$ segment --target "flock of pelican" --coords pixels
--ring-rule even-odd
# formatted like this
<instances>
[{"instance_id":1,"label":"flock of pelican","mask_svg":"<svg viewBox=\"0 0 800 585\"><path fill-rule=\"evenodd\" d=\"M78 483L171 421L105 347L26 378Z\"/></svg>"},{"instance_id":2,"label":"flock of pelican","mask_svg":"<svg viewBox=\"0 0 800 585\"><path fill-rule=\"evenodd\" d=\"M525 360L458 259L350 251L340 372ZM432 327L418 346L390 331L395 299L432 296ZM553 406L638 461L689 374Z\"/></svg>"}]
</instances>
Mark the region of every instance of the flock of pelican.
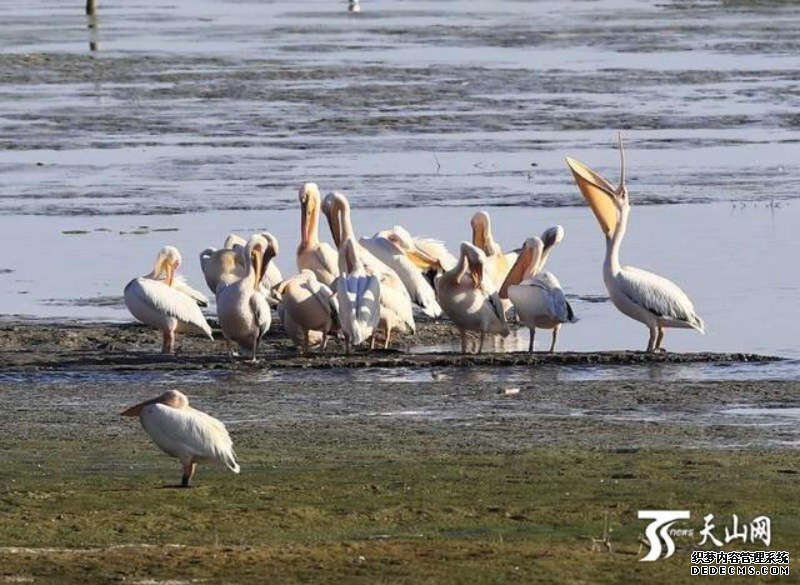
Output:
<instances>
[{"instance_id":1,"label":"flock of pelican","mask_svg":"<svg viewBox=\"0 0 800 585\"><path fill-rule=\"evenodd\" d=\"M297 274L285 278L272 260L280 253L277 239L269 233L255 234L246 240L231 233L220 250L208 248L199 254L203 275L216 300L217 320L232 354L237 347L256 359L260 340L270 328L274 309L293 344L307 354L313 347L324 351L331 336L343 338L346 352L363 345L389 347L393 333L415 333L415 310L436 319L444 314L460 332L462 354L470 350L468 332L478 333L478 354L482 352L486 335L509 335L509 321L516 319L531 330L529 350L533 352L536 329L552 330L551 353L555 349L561 325L577 320L557 277L544 269L552 249L564 239L564 229L557 225L525 240L519 250L505 252L493 237L490 214L479 210L470 220L472 239L461 243L456 257L438 240L415 237L399 225L369 237L357 236L348 199L342 193L332 192L323 199L316 183L306 183L299 189L300 241L296 254ZM579 188L596 217L607 242L603 276L611 301L622 313L644 324L649 330L648 352L661 351L666 327L691 328L703 333L704 325L686 294L676 284L655 274L620 264L619 256L631 209L625 179L625 151L620 137L620 181L617 188L576 159L566 160ZM163 332L162 352L174 352L176 332L213 336L202 310L210 301L176 274L182 261L178 249L168 245L159 252L153 271L128 283L123 298L135 318ZM324 214L334 245L320 240L320 225Z\"/></svg>"},{"instance_id":2,"label":"flock of pelican","mask_svg":"<svg viewBox=\"0 0 800 585\"><path fill-rule=\"evenodd\" d=\"M478 354L482 351L486 334L508 336L510 319L515 318L530 329L529 351L533 352L536 329L552 329L551 353L555 349L561 325L577 320L556 275L543 270L553 248L564 239L564 229L557 225L525 240L519 250L506 254L492 236L490 216L481 210L471 218L472 240L461 242L458 257L451 255L440 241L415 237L399 225L369 237L357 238L346 196L335 191L322 199L316 183L305 183L299 191L301 238L296 254L297 274L286 279L271 261L280 252L277 240L270 233L256 234L246 240L231 234L220 251L209 247L200 254L205 281L215 295L219 325L229 346L233 343L256 359L259 342L270 327L274 307L294 345L307 353L314 346L324 351L331 335L342 335L348 355L352 348L368 343L372 349L380 338L387 348L393 332L415 332L414 308L432 317L448 316L460 331L462 353L468 352L468 332L479 333ZM690 328L704 333L704 324L686 294L675 283L653 273L620 264L619 254L631 211L625 179L625 153L620 136L620 182L616 188L581 162L567 157L567 163L582 194L593 211L607 242L602 274L612 303L624 314L644 324L649 330L648 352L662 351L665 328ZM236 473L240 472L229 435L220 421L190 407L183 393L171 391L126 410L122 415L139 416L144 429L164 452L183 462L183 486L188 486L198 462L216 461ZM168 245L159 252L153 271L130 282L125 289L125 302L135 318L163 332L162 352L173 352L176 332L213 336L201 309L209 300L176 275L182 259L177 249ZM319 239L320 213L326 217L335 247Z\"/></svg>"}]
</instances>

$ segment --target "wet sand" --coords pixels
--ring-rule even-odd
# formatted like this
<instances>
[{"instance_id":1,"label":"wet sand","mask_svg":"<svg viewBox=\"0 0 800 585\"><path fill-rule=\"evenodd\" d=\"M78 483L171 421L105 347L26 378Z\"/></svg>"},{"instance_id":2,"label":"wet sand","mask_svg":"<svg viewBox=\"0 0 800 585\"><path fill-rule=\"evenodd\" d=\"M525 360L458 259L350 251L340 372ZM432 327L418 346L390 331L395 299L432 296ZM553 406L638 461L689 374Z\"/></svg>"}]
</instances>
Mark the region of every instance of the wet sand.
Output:
<instances>
[{"instance_id":1,"label":"wet sand","mask_svg":"<svg viewBox=\"0 0 800 585\"><path fill-rule=\"evenodd\" d=\"M777 357L743 352L729 353L666 353L650 354L640 351L598 352L519 352L493 353L488 339L483 355L435 351L438 346L450 346L458 341L458 332L450 321L418 319L418 331L413 335L397 335L389 349L368 350L362 347L345 356L342 342L333 338L325 354L315 350L305 357L291 344L279 323L275 323L262 342L257 363L251 363L247 357L230 357L221 333L215 326L215 341L189 336L180 336L176 355L160 355L160 334L150 328L135 324L90 324L79 322L0 321L0 366L5 372L24 371L149 371L234 370L255 371L267 369L393 368L423 368L457 366L617 365L648 364L741 363L777 361ZM477 348L477 336L471 336L473 351Z\"/></svg>"}]
</instances>

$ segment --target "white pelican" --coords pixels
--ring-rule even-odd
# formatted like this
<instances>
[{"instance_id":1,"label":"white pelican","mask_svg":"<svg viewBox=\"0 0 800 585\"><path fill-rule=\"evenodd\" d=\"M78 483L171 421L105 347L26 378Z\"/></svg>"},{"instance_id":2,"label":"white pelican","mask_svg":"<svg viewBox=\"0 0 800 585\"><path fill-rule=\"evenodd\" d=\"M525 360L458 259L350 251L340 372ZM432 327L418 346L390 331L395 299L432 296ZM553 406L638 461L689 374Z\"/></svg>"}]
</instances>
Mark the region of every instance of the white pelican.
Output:
<instances>
[{"instance_id":1,"label":"white pelican","mask_svg":"<svg viewBox=\"0 0 800 585\"><path fill-rule=\"evenodd\" d=\"M309 270L304 270L299 274L284 281L277 287L282 299L280 313L283 324L293 342L298 346L298 341L302 344L303 352L308 353L312 340L310 335L312 331L321 333L319 344L322 351L326 348L329 334L337 330L339 326L338 303L332 290L326 285L319 282L313 272Z\"/></svg>"},{"instance_id":2,"label":"white pelican","mask_svg":"<svg viewBox=\"0 0 800 585\"><path fill-rule=\"evenodd\" d=\"M335 281L334 286L338 298L341 329L345 337L346 353L349 355L351 345L357 346L374 335L375 328L379 325L381 314L380 299L382 292L378 276L367 274L359 257L356 243L353 238L347 238L340 247L340 254L344 259L344 269L339 278Z\"/></svg>"},{"instance_id":3,"label":"white pelican","mask_svg":"<svg viewBox=\"0 0 800 585\"><path fill-rule=\"evenodd\" d=\"M200 254L200 264L208 287L215 293L220 284L230 284L244 277L247 271L243 257L244 248L247 242L236 234L229 234L224 242L223 249L207 248ZM260 284L262 292L272 306L277 306L280 299L273 288L284 279L275 262L270 262L267 266Z\"/></svg>"},{"instance_id":4,"label":"white pelican","mask_svg":"<svg viewBox=\"0 0 800 585\"><path fill-rule=\"evenodd\" d=\"M166 246L159 252L153 272L130 281L124 289L124 297L126 305L133 316L140 321L161 331L163 336L162 353L172 353L174 349L176 332L202 334L213 340L212 331L198 305L198 296L205 299L203 295L191 288L181 280L175 279L175 274L181 263L181 255L174 246Z\"/></svg>"},{"instance_id":5,"label":"white pelican","mask_svg":"<svg viewBox=\"0 0 800 585\"><path fill-rule=\"evenodd\" d=\"M338 254L330 245L319 240L319 216L321 204L321 197L318 187L315 183L304 183L299 192L299 198L301 205L301 242L297 251L297 267L299 271L306 269L313 271L320 282L330 286L339 274L338 259Z\"/></svg>"},{"instance_id":6,"label":"white pelican","mask_svg":"<svg viewBox=\"0 0 800 585\"><path fill-rule=\"evenodd\" d=\"M518 255L514 252L504 253L493 237L490 216L486 211L477 211L471 219L472 237L472 244L483 251L486 256L485 268L487 277L493 284L496 290L501 287L511 267L515 262Z\"/></svg>"},{"instance_id":7,"label":"white pelican","mask_svg":"<svg viewBox=\"0 0 800 585\"><path fill-rule=\"evenodd\" d=\"M195 472L197 463L214 461L220 463L237 475L240 471L233 448L233 443L223 423L207 414L190 407L186 396L179 391L170 390L156 398L145 401L122 412L121 416L138 416L143 427L149 436L164 453L180 460L183 466L182 487L188 487Z\"/></svg>"},{"instance_id":8,"label":"white pelican","mask_svg":"<svg viewBox=\"0 0 800 585\"><path fill-rule=\"evenodd\" d=\"M231 284L218 287L216 302L219 323L226 340L236 342L241 348L252 352L252 358L255 362L259 341L271 326L271 314L269 304L260 290L260 284L265 264L270 262L274 256L278 254L278 242L271 234L251 236L244 250L244 260L247 265L247 274L241 279Z\"/></svg>"},{"instance_id":9,"label":"white pelican","mask_svg":"<svg viewBox=\"0 0 800 585\"><path fill-rule=\"evenodd\" d=\"M388 348L393 330L407 331L413 334L416 330L411 297L398 274L358 242L355 238L349 203L345 195L334 191L326 196L322 208L328 220L333 238L339 249L339 269L343 274L346 270L347 259L342 250L343 242L352 239L352 245L367 275L376 276L380 283L380 327L384 332L384 348ZM371 347L375 346L375 338L373 337Z\"/></svg>"},{"instance_id":10,"label":"white pelican","mask_svg":"<svg viewBox=\"0 0 800 585\"><path fill-rule=\"evenodd\" d=\"M395 272L401 280L414 303L421 307L426 315L437 319L441 314L441 308L436 298L436 292L425 276L424 271L442 269L443 262L452 267L456 262L441 243L431 240L415 240L408 231L400 226L395 226L390 230L380 231L371 238L361 237L360 244ZM441 260L431 255L431 250L435 250L444 256Z\"/></svg>"},{"instance_id":11,"label":"white pelican","mask_svg":"<svg viewBox=\"0 0 800 585\"><path fill-rule=\"evenodd\" d=\"M484 272L486 257L483 251L468 242L462 242L458 261L455 267L444 273L437 283L439 301L445 314L454 322L459 329L461 337L461 353L467 353L467 342L466 331L480 332L480 341L478 353L482 352L485 334L498 334L505 337L509 332L501 302L491 283L484 279Z\"/></svg>"},{"instance_id":12,"label":"white pelican","mask_svg":"<svg viewBox=\"0 0 800 585\"><path fill-rule=\"evenodd\" d=\"M550 353L554 352L561 324L576 321L574 314L557 278L551 272L541 272L552 247L563 239L563 228L559 225L544 232L543 238L535 237L526 239L516 262L510 271L499 292L500 298L509 298L514 306L518 317L530 330L529 352L533 352L536 328L553 329Z\"/></svg>"},{"instance_id":13,"label":"white pelican","mask_svg":"<svg viewBox=\"0 0 800 585\"><path fill-rule=\"evenodd\" d=\"M624 314L646 325L650 331L647 352L661 351L665 327L690 328L704 334L704 323L697 314L690 299L677 285L658 275L629 266L620 266L619 252L626 231L630 210L629 196L625 182L625 165L624 148L620 134L619 141L621 171L619 187L615 190L609 182L576 160L567 157L567 162L581 191L595 215L606 238L606 253L603 270L605 284L614 305Z\"/></svg>"}]
</instances>

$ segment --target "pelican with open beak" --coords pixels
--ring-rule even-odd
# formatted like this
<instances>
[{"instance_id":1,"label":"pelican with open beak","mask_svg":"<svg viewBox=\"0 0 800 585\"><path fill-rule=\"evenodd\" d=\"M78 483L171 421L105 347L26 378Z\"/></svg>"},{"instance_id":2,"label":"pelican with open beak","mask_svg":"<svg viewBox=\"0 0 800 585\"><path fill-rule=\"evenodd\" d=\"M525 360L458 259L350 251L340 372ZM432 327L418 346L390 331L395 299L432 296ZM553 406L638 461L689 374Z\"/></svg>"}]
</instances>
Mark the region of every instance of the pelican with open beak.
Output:
<instances>
[{"instance_id":1,"label":"pelican with open beak","mask_svg":"<svg viewBox=\"0 0 800 585\"><path fill-rule=\"evenodd\" d=\"M616 189L602 177L575 159L567 158L567 163L579 188L594 214L606 239L606 252L603 270L605 284L614 305L624 314L646 325L650 331L647 352L663 351L662 344L665 328L689 328L704 333L704 322L697 314L690 299L676 284L658 275L629 266L621 266L619 256L621 245L626 232L630 211L630 203L625 180L625 157L621 134L619 138L620 162L620 183Z\"/></svg>"},{"instance_id":2,"label":"pelican with open beak","mask_svg":"<svg viewBox=\"0 0 800 585\"><path fill-rule=\"evenodd\" d=\"M529 352L533 352L536 328L553 329L550 353L554 352L560 328L563 323L576 321L573 310L568 302L557 278L551 273L542 271L552 248L563 240L565 230L560 226L556 226L545 231L541 238L537 237L526 239L517 260L511 269L499 292L500 299L510 299L515 308L517 317L530 329Z\"/></svg>"},{"instance_id":3,"label":"pelican with open beak","mask_svg":"<svg viewBox=\"0 0 800 585\"><path fill-rule=\"evenodd\" d=\"M243 350L252 351L252 358L255 362L260 340L269 329L271 324L270 306L261 291L260 286L266 266L278 253L279 249L277 240L270 233L253 235L243 250L243 261L247 267L247 273L243 278L228 285L222 285L217 289L216 300L218 321L227 342L236 342Z\"/></svg>"},{"instance_id":4,"label":"pelican with open beak","mask_svg":"<svg viewBox=\"0 0 800 585\"><path fill-rule=\"evenodd\" d=\"M467 331L479 332L480 336L478 353L482 353L485 334L497 334L505 337L509 335L509 330L500 298L490 282L485 281L485 269L486 257L483 251L468 242L462 242L457 263L453 268L444 273L437 283L439 301L443 311L458 327L461 338L461 354L467 353Z\"/></svg>"},{"instance_id":5,"label":"pelican with open beak","mask_svg":"<svg viewBox=\"0 0 800 585\"><path fill-rule=\"evenodd\" d=\"M192 333L206 336L213 340L212 332L198 304L207 305L207 299L201 294L190 287L176 273L181 263L181 256L176 247L166 245L158 254L153 272L131 280L124 289L124 300L130 312L136 319L161 331L163 339L162 346L162 353L173 353L175 346L176 333Z\"/></svg>"},{"instance_id":6,"label":"pelican with open beak","mask_svg":"<svg viewBox=\"0 0 800 585\"><path fill-rule=\"evenodd\" d=\"M122 412L122 416L138 416L145 431L164 453L181 461L183 468L181 487L188 487L196 469L197 464L203 462L217 462L238 475L240 471L233 448L233 443L223 423L207 414L189 406L188 398L182 392L170 390L158 397L141 403Z\"/></svg>"},{"instance_id":7,"label":"pelican with open beak","mask_svg":"<svg viewBox=\"0 0 800 585\"><path fill-rule=\"evenodd\" d=\"M299 192L299 199L301 206L301 241L297 251L297 267L299 272L305 269L312 270L320 283L330 286L339 274L338 259L338 253L328 244L319 240L319 217L321 205L321 196L318 186L314 183L304 183Z\"/></svg>"}]
</instances>

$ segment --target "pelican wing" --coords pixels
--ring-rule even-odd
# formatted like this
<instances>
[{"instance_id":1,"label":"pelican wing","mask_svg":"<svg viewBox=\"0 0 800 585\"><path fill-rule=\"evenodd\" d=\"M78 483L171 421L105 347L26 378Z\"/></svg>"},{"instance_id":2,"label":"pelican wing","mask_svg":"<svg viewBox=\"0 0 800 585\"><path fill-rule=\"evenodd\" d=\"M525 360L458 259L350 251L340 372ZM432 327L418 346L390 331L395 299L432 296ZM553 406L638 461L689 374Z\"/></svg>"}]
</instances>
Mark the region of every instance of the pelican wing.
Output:
<instances>
[{"instance_id":1,"label":"pelican wing","mask_svg":"<svg viewBox=\"0 0 800 585\"><path fill-rule=\"evenodd\" d=\"M381 278L380 297L380 301L381 307L393 313L397 321L401 324L411 333L416 333L415 323L411 301L404 287L400 284L400 289L390 285L385 281L389 278Z\"/></svg>"},{"instance_id":2,"label":"pelican wing","mask_svg":"<svg viewBox=\"0 0 800 585\"><path fill-rule=\"evenodd\" d=\"M209 300L207 296L190 286L184 275L175 275L173 282L173 288L190 297L201 307L208 307L209 303Z\"/></svg>"},{"instance_id":3,"label":"pelican wing","mask_svg":"<svg viewBox=\"0 0 800 585\"><path fill-rule=\"evenodd\" d=\"M185 328L191 331L204 334L213 339L211 329L195 300L165 283L145 277L141 277L133 280L127 285L124 291L125 302L132 314L141 321L152 326L159 327L169 318L174 318Z\"/></svg>"},{"instance_id":4,"label":"pelican wing","mask_svg":"<svg viewBox=\"0 0 800 585\"><path fill-rule=\"evenodd\" d=\"M265 296L257 291L250 296L250 304L253 311L254 318L258 326L259 330L258 339L262 337L269 331L271 324L271 311L270 306Z\"/></svg>"},{"instance_id":5,"label":"pelican wing","mask_svg":"<svg viewBox=\"0 0 800 585\"><path fill-rule=\"evenodd\" d=\"M671 322L672 326L692 328L704 333L704 324L695 311L693 304L686 294L675 284L667 279L649 272L629 266L624 266L620 273L619 281L621 289L632 301L655 315Z\"/></svg>"},{"instance_id":6,"label":"pelican wing","mask_svg":"<svg viewBox=\"0 0 800 585\"><path fill-rule=\"evenodd\" d=\"M545 308L548 316L562 323L575 321L574 314L570 305L567 300L559 281L554 274L547 272L543 272L535 276L532 280L523 282L522 285L530 284L528 285L540 291L543 298Z\"/></svg>"},{"instance_id":7,"label":"pelican wing","mask_svg":"<svg viewBox=\"0 0 800 585\"><path fill-rule=\"evenodd\" d=\"M313 250L307 250L300 254L297 259L297 266L300 271L307 269L313 271L320 282L330 285L336 278L339 274L338 259L338 253L331 246L323 242Z\"/></svg>"},{"instance_id":8,"label":"pelican wing","mask_svg":"<svg viewBox=\"0 0 800 585\"><path fill-rule=\"evenodd\" d=\"M407 257L398 251L394 245L384 237L378 235L371 238L361 238L360 243L373 255L392 269L403 283L413 303L421 307L426 314L435 318L440 316L442 311L433 288L416 265Z\"/></svg>"},{"instance_id":9,"label":"pelican wing","mask_svg":"<svg viewBox=\"0 0 800 585\"><path fill-rule=\"evenodd\" d=\"M338 299L340 320L342 329L350 338L355 345L362 343L371 336L380 319L380 283L376 276L350 274L340 276L334 284Z\"/></svg>"},{"instance_id":10,"label":"pelican wing","mask_svg":"<svg viewBox=\"0 0 800 585\"><path fill-rule=\"evenodd\" d=\"M502 306L502 302L497 292L492 292L487 294L487 301L491 307L493 312L502 325L506 324L505 312Z\"/></svg>"},{"instance_id":11,"label":"pelican wing","mask_svg":"<svg viewBox=\"0 0 800 585\"><path fill-rule=\"evenodd\" d=\"M449 251L441 240L430 238L416 238L414 241L416 246L425 253L439 260L442 266L443 270L447 271L457 264L457 259Z\"/></svg>"},{"instance_id":12,"label":"pelican wing","mask_svg":"<svg viewBox=\"0 0 800 585\"><path fill-rule=\"evenodd\" d=\"M239 473L240 469L236 459L232 441L224 424L211 416L190 407L178 409L162 404L151 404L143 410L140 417L143 428L162 450L168 454L180 458L184 461L211 460L219 462L235 473Z\"/></svg>"}]
</instances>

